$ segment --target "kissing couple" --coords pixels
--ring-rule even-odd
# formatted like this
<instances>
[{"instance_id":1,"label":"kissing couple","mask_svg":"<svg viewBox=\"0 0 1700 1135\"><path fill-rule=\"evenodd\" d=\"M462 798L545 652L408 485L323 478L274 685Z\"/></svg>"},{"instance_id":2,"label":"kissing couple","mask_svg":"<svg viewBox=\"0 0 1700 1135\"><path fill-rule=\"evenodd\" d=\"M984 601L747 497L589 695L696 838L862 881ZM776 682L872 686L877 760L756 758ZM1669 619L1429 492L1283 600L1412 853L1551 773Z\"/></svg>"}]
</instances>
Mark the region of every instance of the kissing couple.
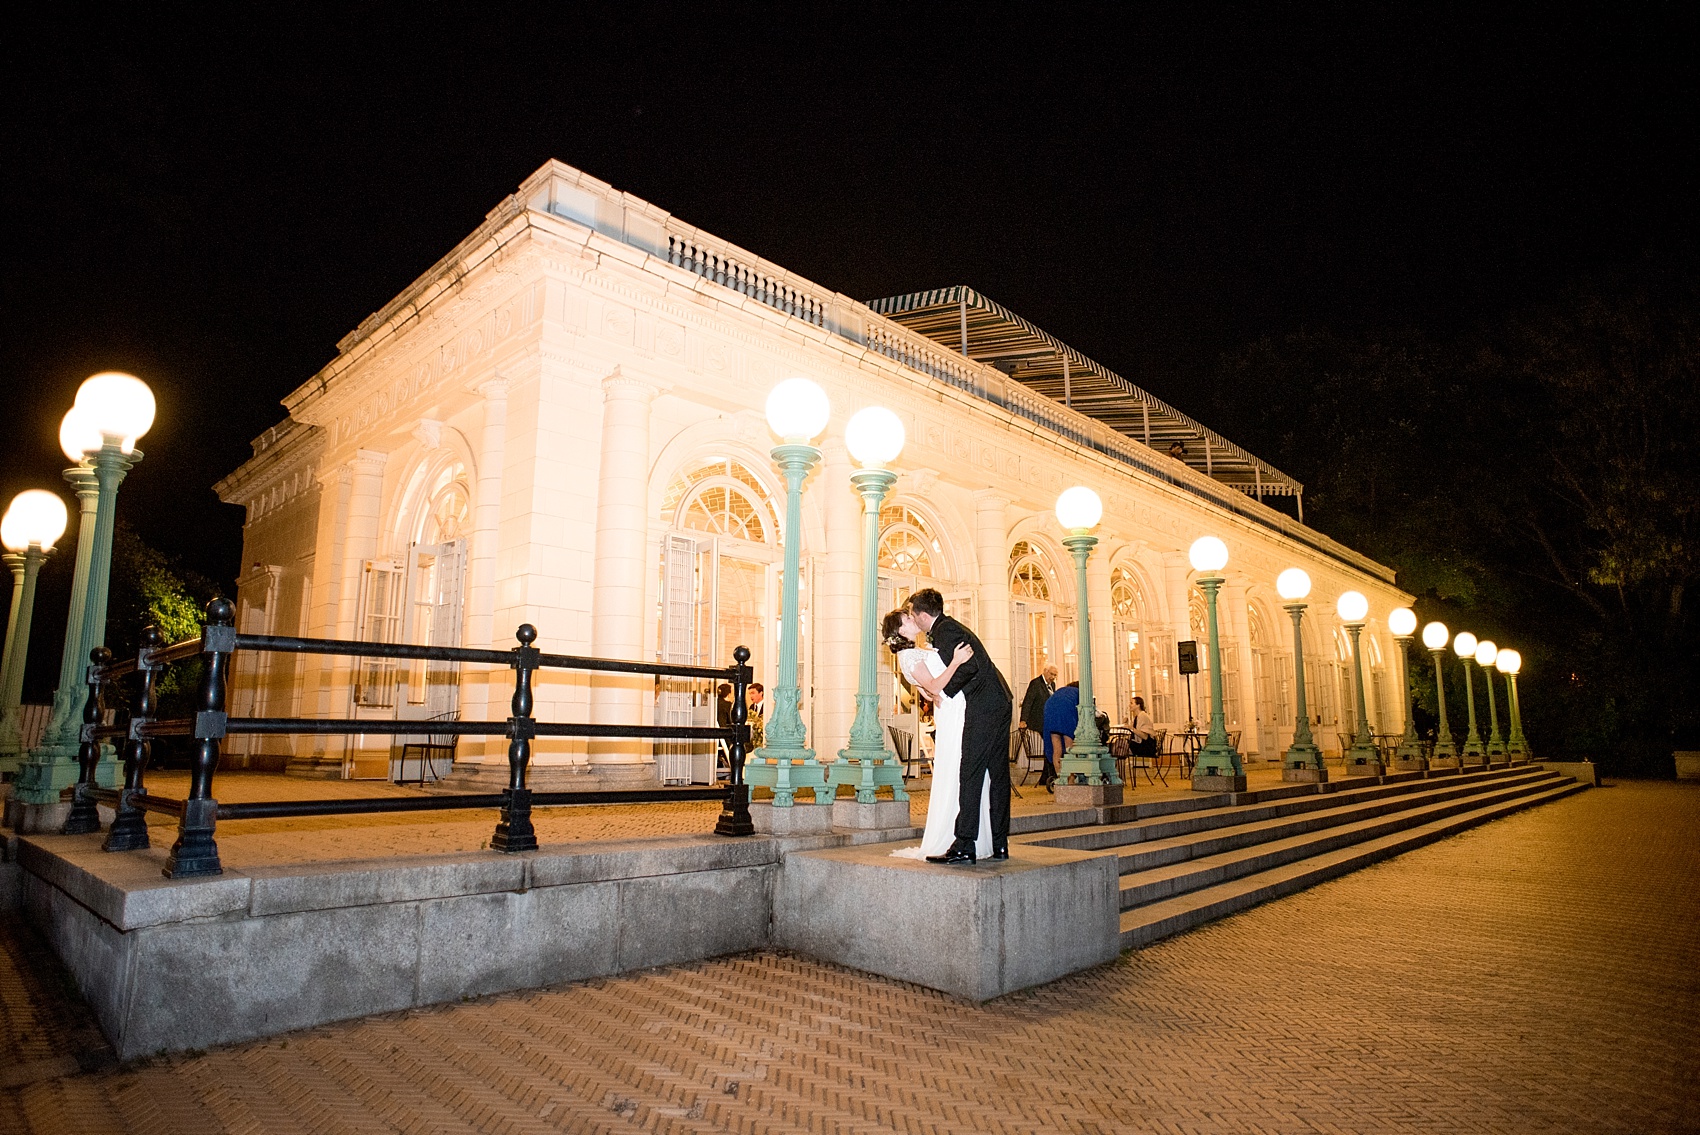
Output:
<instances>
[{"instance_id":1,"label":"kissing couple","mask_svg":"<svg viewBox=\"0 0 1700 1135\"><path fill-rule=\"evenodd\" d=\"M933 702L935 731L933 774L924 835L920 847L899 849L891 855L947 864L974 864L978 858L1008 859L1011 787L1008 757L1008 738L1013 708L1011 689L974 632L944 612L943 598L935 588L916 591L903 606L887 614L881 631L905 678ZM929 646L917 648L916 636L925 632Z\"/></svg>"}]
</instances>

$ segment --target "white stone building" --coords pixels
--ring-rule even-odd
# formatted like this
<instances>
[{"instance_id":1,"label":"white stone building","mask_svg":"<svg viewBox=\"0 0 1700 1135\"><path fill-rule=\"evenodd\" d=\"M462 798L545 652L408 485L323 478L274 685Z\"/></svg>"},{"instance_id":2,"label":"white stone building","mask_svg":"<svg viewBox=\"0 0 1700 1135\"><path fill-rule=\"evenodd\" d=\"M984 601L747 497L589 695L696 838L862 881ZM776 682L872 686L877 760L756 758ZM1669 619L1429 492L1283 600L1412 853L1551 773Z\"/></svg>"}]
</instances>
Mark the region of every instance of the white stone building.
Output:
<instances>
[{"instance_id":1,"label":"white stone building","mask_svg":"<svg viewBox=\"0 0 1700 1135\"><path fill-rule=\"evenodd\" d=\"M826 389L835 409L803 498L803 710L811 745L827 758L845 743L854 708L860 588L859 508L841 430L856 408L882 403L903 418L909 435L882 527L882 604L932 584L976 627L1017 690L1049 658L1073 677L1078 597L1051 508L1061 488L1090 484L1106 503L1088 579L1099 704L1120 721L1134 692L1145 695L1159 725L1184 726L1189 697L1175 666L1176 642L1203 638L1202 605L1185 552L1198 535L1220 535L1230 548L1222 621L1226 713L1248 760L1276 760L1293 733L1291 625L1273 588L1280 570L1301 565L1316 581L1306 622L1307 691L1318 745L1336 754L1353 713L1347 640L1332 610L1339 591L1357 588L1371 600L1365 650L1369 714L1378 732L1403 729L1398 662L1384 617L1407 599L1388 570L1261 502L1266 494L1298 494L1294 481L971 290L959 287L863 304L791 274L570 167L550 162L409 288L343 339L336 358L286 399L287 418L254 442L254 457L216 487L223 500L247 508L238 625L252 633L510 647L519 622L535 623L546 651L725 665L737 643L752 647L758 681L774 685L784 495L761 407L779 379L805 374ZM279 655L241 657L230 705L234 714L505 719L512 676ZM549 673L538 684L539 719L643 722L691 712L702 691ZM533 768L536 786L680 777L689 763L654 755L648 744L539 741ZM390 740L233 738L233 753L309 775L387 776ZM454 781L492 784L506 776L504 743L461 743ZM1194 684L1195 718L1206 720L1209 681ZM902 712L888 683L885 712Z\"/></svg>"}]
</instances>

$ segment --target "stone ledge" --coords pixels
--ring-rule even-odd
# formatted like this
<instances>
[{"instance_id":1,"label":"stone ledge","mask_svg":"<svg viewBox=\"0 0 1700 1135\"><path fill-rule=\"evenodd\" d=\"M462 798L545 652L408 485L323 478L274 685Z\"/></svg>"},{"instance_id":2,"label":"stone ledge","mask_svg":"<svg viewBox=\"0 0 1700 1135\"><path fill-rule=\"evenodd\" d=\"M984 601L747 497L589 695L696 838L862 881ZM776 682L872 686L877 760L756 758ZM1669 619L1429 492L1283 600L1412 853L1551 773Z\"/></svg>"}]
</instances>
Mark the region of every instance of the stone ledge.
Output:
<instances>
[{"instance_id":1,"label":"stone ledge","mask_svg":"<svg viewBox=\"0 0 1700 1135\"><path fill-rule=\"evenodd\" d=\"M221 877L173 880L163 874L169 850L160 846L133 852L109 853L99 850L104 833L75 836L37 835L20 837L18 850L19 862L24 871L60 891L120 931L247 912L253 882L247 874L229 869Z\"/></svg>"},{"instance_id":2,"label":"stone ledge","mask_svg":"<svg viewBox=\"0 0 1700 1135\"><path fill-rule=\"evenodd\" d=\"M1012 843L1010 860L965 866L942 866L889 855L895 844L790 854L781 865L774 893L775 943L824 959L978 1001L1043 983L1119 956L1119 904L1116 854L1090 853Z\"/></svg>"}]
</instances>

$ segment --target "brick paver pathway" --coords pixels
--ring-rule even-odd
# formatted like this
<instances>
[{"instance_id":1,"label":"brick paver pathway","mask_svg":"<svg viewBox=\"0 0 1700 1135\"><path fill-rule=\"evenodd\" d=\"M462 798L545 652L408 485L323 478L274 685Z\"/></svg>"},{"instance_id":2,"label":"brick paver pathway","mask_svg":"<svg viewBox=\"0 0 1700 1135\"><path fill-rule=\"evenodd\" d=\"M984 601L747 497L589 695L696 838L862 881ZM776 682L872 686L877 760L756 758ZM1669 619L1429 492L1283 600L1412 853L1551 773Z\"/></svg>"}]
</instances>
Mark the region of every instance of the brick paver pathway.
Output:
<instances>
[{"instance_id":1,"label":"brick paver pathway","mask_svg":"<svg viewBox=\"0 0 1700 1135\"><path fill-rule=\"evenodd\" d=\"M1700 788L1625 782L1532 810L1165 942L1074 978L976 1007L923 989L777 953L760 953L314 1029L263 1042L102 1070L76 1006L65 1007L15 929L6 935L4 1059L11 1075L0 1098L0 1132L862 1132L1648 1132L1700 1130Z\"/></svg>"}]
</instances>

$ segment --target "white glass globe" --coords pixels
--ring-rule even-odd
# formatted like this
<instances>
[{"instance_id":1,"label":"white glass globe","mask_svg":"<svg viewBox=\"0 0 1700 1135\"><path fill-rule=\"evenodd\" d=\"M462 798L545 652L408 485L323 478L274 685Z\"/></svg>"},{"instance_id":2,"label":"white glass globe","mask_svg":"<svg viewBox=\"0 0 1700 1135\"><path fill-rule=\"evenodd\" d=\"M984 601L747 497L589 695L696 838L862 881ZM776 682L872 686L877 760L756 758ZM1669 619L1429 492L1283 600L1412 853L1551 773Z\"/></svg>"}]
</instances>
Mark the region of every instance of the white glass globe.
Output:
<instances>
[{"instance_id":1,"label":"white glass globe","mask_svg":"<svg viewBox=\"0 0 1700 1135\"><path fill-rule=\"evenodd\" d=\"M896 414L884 407L871 406L858 411L846 424L845 443L850 455L865 468L881 468L891 463L902 451L906 438L904 426Z\"/></svg>"},{"instance_id":2,"label":"white glass globe","mask_svg":"<svg viewBox=\"0 0 1700 1135\"><path fill-rule=\"evenodd\" d=\"M1282 571L1277 577L1276 588L1279 595L1284 599L1290 601L1304 600L1311 592L1311 580L1307 572L1300 568L1294 567Z\"/></svg>"},{"instance_id":3,"label":"white glass globe","mask_svg":"<svg viewBox=\"0 0 1700 1135\"><path fill-rule=\"evenodd\" d=\"M32 544L39 545L43 551L51 550L54 544L64 533L68 520L68 511L62 497L44 490L26 490L15 497L0 521L0 543L10 552L25 552Z\"/></svg>"},{"instance_id":4,"label":"white glass globe","mask_svg":"<svg viewBox=\"0 0 1700 1135\"><path fill-rule=\"evenodd\" d=\"M1228 549L1223 541L1213 536L1205 536L1196 540L1190 547L1189 558L1194 569L1201 572L1214 572L1222 570L1228 561Z\"/></svg>"},{"instance_id":5,"label":"white glass globe","mask_svg":"<svg viewBox=\"0 0 1700 1135\"><path fill-rule=\"evenodd\" d=\"M1503 649L1498 651L1495 661L1496 668L1503 673L1514 675L1520 671L1521 661L1520 653L1513 649Z\"/></svg>"},{"instance_id":6,"label":"white glass globe","mask_svg":"<svg viewBox=\"0 0 1700 1135\"><path fill-rule=\"evenodd\" d=\"M119 372L104 372L86 379L79 388L74 406L83 412L89 427L103 435L120 439L124 453L132 452L135 441L147 433L154 421L156 409L155 399L148 385L134 376Z\"/></svg>"},{"instance_id":7,"label":"white glass globe","mask_svg":"<svg viewBox=\"0 0 1700 1135\"><path fill-rule=\"evenodd\" d=\"M61 449L69 459L75 462L82 461L86 455L99 450L103 443L102 434L90 424L87 416L80 408L73 406L62 419L59 435Z\"/></svg>"},{"instance_id":8,"label":"white glass globe","mask_svg":"<svg viewBox=\"0 0 1700 1135\"><path fill-rule=\"evenodd\" d=\"M766 401L766 417L773 432L788 442L808 444L823 431L830 417L830 402L821 387L808 378L794 377L782 381L773 388Z\"/></svg>"},{"instance_id":9,"label":"white glass globe","mask_svg":"<svg viewBox=\"0 0 1700 1135\"><path fill-rule=\"evenodd\" d=\"M1484 668L1494 664L1498 653L1496 644L1489 640L1481 640L1477 645L1474 655L1475 661Z\"/></svg>"},{"instance_id":10,"label":"white glass globe","mask_svg":"<svg viewBox=\"0 0 1700 1135\"><path fill-rule=\"evenodd\" d=\"M1468 658L1474 655L1478 641L1472 632L1460 631L1453 640L1453 649L1460 658Z\"/></svg>"},{"instance_id":11,"label":"white glass globe","mask_svg":"<svg viewBox=\"0 0 1700 1135\"><path fill-rule=\"evenodd\" d=\"M1341 594L1337 600L1337 613L1345 623L1362 623L1367 615L1369 605L1366 597L1358 592L1349 590Z\"/></svg>"},{"instance_id":12,"label":"white glass globe","mask_svg":"<svg viewBox=\"0 0 1700 1135\"><path fill-rule=\"evenodd\" d=\"M1096 526L1101 519L1103 510L1102 502L1096 491L1084 486L1073 486L1060 494L1055 504L1055 514L1059 523L1065 530L1074 531L1088 530Z\"/></svg>"},{"instance_id":13,"label":"white glass globe","mask_svg":"<svg viewBox=\"0 0 1700 1135\"><path fill-rule=\"evenodd\" d=\"M1417 617L1411 609L1404 607L1399 607L1388 614L1388 626L1391 633L1400 637L1408 637L1415 631L1417 624Z\"/></svg>"},{"instance_id":14,"label":"white glass globe","mask_svg":"<svg viewBox=\"0 0 1700 1135\"><path fill-rule=\"evenodd\" d=\"M1444 623L1435 621L1425 625L1422 634L1422 641L1429 650L1439 650L1445 647L1449 639L1450 632Z\"/></svg>"}]
</instances>

